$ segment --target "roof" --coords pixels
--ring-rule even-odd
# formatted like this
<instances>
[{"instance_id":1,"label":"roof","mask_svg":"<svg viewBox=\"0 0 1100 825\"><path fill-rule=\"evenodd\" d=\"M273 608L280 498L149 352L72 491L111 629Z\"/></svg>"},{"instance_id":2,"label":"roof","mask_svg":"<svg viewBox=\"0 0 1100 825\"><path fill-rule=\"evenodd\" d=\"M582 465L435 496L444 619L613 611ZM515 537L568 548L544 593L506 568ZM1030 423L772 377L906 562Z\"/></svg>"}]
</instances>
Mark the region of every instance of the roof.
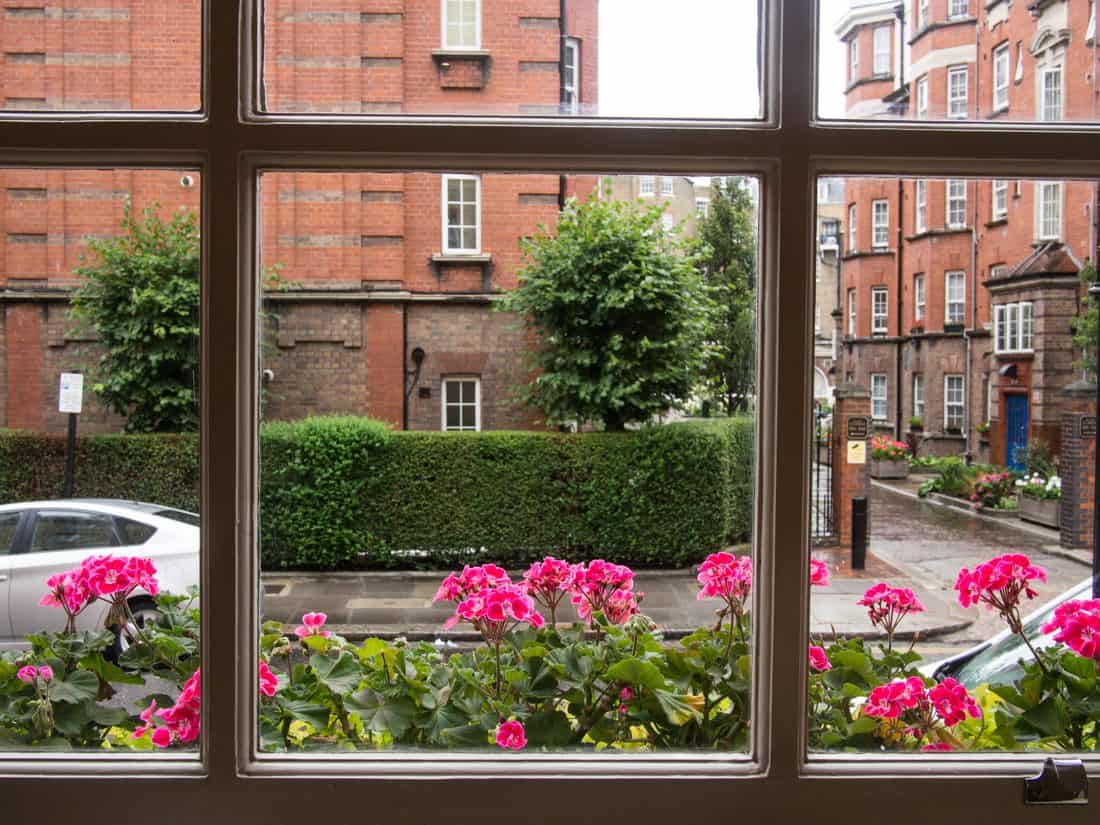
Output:
<instances>
[{"instance_id":1,"label":"roof","mask_svg":"<svg viewBox=\"0 0 1100 825\"><path fill-rule=\"evenodd\" d=\"M1003 278L1017 278L1021 277L1051 274L1067 274L1076 275L1082 267L1082 263L1076 257L1068 246L1060 242L1054 241L1049 241L1040 244L1032 253L1007 273Z\"/></svg>"}]
</instances>

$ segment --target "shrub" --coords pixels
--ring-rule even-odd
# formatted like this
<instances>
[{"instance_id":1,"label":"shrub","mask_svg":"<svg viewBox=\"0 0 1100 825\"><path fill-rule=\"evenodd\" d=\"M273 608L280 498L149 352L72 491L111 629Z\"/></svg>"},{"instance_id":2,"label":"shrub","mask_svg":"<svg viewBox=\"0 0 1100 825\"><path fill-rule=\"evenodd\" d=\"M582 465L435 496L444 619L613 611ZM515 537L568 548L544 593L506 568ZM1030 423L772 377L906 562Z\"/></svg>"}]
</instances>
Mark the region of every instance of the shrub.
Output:
<instances>
[{"instance_id":1,"label":"shrub","mask_svg":"<svg viewBox=\"0 0 1100 825\"><path fill-rule=\"evenodd\" d=\"M906 461L910 453L908 445L885 436L875 436L871 443L871 455L873 460L897 462Z\"/></svg>"}]
</instances>

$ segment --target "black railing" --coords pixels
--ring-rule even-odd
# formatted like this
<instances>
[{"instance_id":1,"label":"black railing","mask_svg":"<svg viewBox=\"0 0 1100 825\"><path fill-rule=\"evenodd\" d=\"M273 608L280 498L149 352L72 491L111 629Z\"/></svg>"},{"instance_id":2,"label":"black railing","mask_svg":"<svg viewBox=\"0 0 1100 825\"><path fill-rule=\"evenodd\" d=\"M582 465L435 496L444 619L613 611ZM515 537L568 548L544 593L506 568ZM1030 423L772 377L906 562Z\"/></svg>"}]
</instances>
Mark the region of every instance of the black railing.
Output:
<instances>
[{"instance_id":1,"label":"black railing","mask_svg":"<svg viewBox=\"0 0 1100 825\"><path fill-rule=\"evenodd\" d=\"M831 423L824 408L816 405L813 449L811 503L811 533L814 544L829 544L835 542L836 536L834 513L832 469L832 436Z\"/></svg>"}]
</instances>

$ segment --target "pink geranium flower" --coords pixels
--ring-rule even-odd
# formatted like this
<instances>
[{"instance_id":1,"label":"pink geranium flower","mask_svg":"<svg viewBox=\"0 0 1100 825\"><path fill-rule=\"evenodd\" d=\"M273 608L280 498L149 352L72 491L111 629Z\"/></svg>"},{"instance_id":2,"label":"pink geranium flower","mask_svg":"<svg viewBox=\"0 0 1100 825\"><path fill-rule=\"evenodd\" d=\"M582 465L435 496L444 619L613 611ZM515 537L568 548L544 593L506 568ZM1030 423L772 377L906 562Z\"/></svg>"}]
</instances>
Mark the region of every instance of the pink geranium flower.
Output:
<instances>
[{"instance_id":1,"label":"pink geranium flower","mask_svg":"<svg viewBox=\"0 0 1100 825\"><path fill-rule=\"evenodd\" d=\"M885 631L891 644L893 635L901 621L910 613L922 612L926 609L910 588L891 587L885 583L878 583L866 591L857 604L867 607L870 621L875 626L881 626Z\"/></svg>"},{"instance_id":2,"label":"pink geranium flower","mask_svg":"<svg viewBox=\"0 0 1100 825\"><path fill-rule=\"evenodd\" d=\"M906 710L918 708L922 701L926 701L926 694L923 680L919 677L913 676L906 679L898 680L873 688L864 707L864 713L868 716L889 719L899 719Z\"/></svg>"},{"instance_id":3,"label":"pink geranium flower","mask_svg":"<svg viewBox=\"0 0 1100 825\"><path fill-rule=\"evenodd\" d=\"M815 559L810 559L810 581L812 586L828 586L830 583L829 569L826 563Z\"/></svg>"},{"instance_id":4,"label":"pink geranium flower","mask_svg":"<svg viewBox=\"0 0 1100 825\"><path fill-rule=\"evenodd\" d=\"M1054 633L1054 640L1067 645L1078 655L1100 662L1100 599L1072 600L1058 606L1051 620L1041 627L1043 633Z\"/></svg>"},{"instance_id":5,"label":"pink geranium flower","mask_svg":"<svg viewBox=\"0 0 1100 825\"><path fill-rule=\"evenodd\" d=\"M274 697L278 686L278 680L265 661L260 660L258 666L259 688L259 692L268 697Z\"/></svg>"},{"instance_id":6,"label":"pink geranium flower","mask_svg":"<svg viewBox=\"0 0 1100 825\"><path fill-rule=\"evenodd\" d=\"M928 696L937 714L946 726L951 727L968 717L977 718L982 714L974 698L970 695L965 686L949 676L929 691Z\"/></svg>"},{"instance_id":7,"label":"pink geranium flower","mask_svg":"<svg viewBox=\"0 0 1100 825\"><path fill-rule=\"evenodd\" d=\"M601 559L596 559L586 564L578 564L573 566L573 581L571 587L571 603L576 606L579 617L590 623L593 614L598 611L602 612L607 620L614 624L621 624L638 612L637 603L644 594L633 592L633 572L629 567L613 564Z\"/></svg>"},{"instance_id":8,"label":"pink geranium flower","mask_svg":"<svg viewBox=\"0 0 1100 825\"><path fill-rule=\"evenodd\" d=\"M312 612L304 614L302 620L303 624L299 626L294 630L299 639L303 639L310 636L319 636L328 639L331 635L330 631L321 629L327 620L327 614L320 612Z\"/></svg>"},{"instance_id":9,"label":"pink geranium flower","mask_svg":"<svg viewBox=\"0 0 1100 825\"><path fill-rule=\"evenodd\" d=\"M496 735L496 743L502 748L512 750L520 750L527 746L527 742L524 728L521 722L514 720L500 723Z\"/></svg>"},{"instance_id":10,"label":"pink geranium flower","mask_svg":"<svg viewBox=\"0 0 1100 825\"><path fill-rule=\"evenodd\" d=\"M701 588L697 595L698 600L714 598L724 600L725 606L719 613L719 624L725 615L730 615L730 632L727 652L731 648L735 633L739 638L742 634L741 619L745 612L745 605L750 595L753 578L752 559L749 555L738 557L726 552L719 552L708 555L700 566L697 578Z\"/></svg>"},{"instance_id":11,"label":"pink geranium flower","mask_svg":"<svg viewBox=\"0 0 1100 825\"><path fill-rule=\"evenodd\" d=\"M462 619L472 624L490 644L499 645L507 633L523 622L537 629L544 625L544 618L536 611L534 601L522 585L514 584L499 584L494 587L481 590L465 598L456 608L456 615L448 620L447 627Z\"/></svg>"},{"instance_id":12,"label":"pink geranium flower","mask_svg":"<svg viewBox=\"0 0 1100 825\"><path fill-rule=\"evenodd\" d=\"M955 749L947 742L940 741L926 744L920 749L924 752L951 752Z\"/></svg>"},{"instance_id":13,"label":"pink geranium flower","mask_svg":"<svg viewBox=\"0 0 1100 825\"><path fill-rule=\"evenodd\" d=\"M940 726L953 727L968 717L977 718L982 714L976 702L963 685L950 678L928 690L920 676L904 678L873 688L863 709L864 714L871 717L901 721L905 726L905 732L919 741ZM943 750L938 748L922 748L928 750Z\"/></svg>"},{"instance_id":14,"label":"pink geranium flower","mask_svg":"<svg viewBox=\"0 0 1100 825\"><path fill-rule=\"evenodd\" d=\"M529 593L550 612L551 624L556 624L556 610L558 605L573 585L575 574L574 566L565 561L547 556L543 561L533 563L524 574L524 585Z\"/></svg>"},{"instance_id":15,"label":"pink geranium flower","mask_svg":"<svg viewBox=\"0 0 1100 825\"><path fill-rule=\"evenodd\" d=\"M32 665L28 665L21 668L17 671L17 678L27 684L33 685L35 683L38 673L38 668Z\"/></svg>"},{"instance_id":16,"label":"pink geranium flower","mask_svg":"<svg viewBox=\"0 0 1100 825\"><path fill-rule=\"evenodd\" d=\"M491 564L473 567L465 566L460 574L449 574L440 585L432 602L445 601L460 602L473 593L503 584L510 584L511 580L505 571L497 565Z\"/></svg>"},{"instance_id":17,"label":"pink geranium flower","mask_svg":"<svg viewBox=\"0 0 1100 825\"><path fill-rule=\"evenodd\" d=\"M1021 595L1031 600L1038 595L1032 584L1037 581L1046 582L1046 573L1043 568L1032 564L1025 554L1005 554L978 565L972 571L965 567L959 570L955 585L959 602L964 608L976 604L984 604L986 608L998 611L1014 633L1022 633L1022 625L1019 609Z\"/></svg>"},{"instance_id":18,"label":"pink geranium flower","mask_svg":"<svg viewBox=\"0 0 1100 825\"><path fill-rule=\"evenodd\" d=\"M808 651L810 665L814 670L822 672L833 668L824 649L820 646L810 645Z\"/></svg>"},{"instance_id":19,"label":"pink geranium flower","mask_svg":"<svg viewBox=\"0 0 1100 825\"><path fill-rule=\"evenodd\" d=\"M189 743L198 738L201 728L201 671L197 669L185 683L179 697L171 708L157 710L155 700L139 715L144 723L133 731L132 738L139 738L152 729L151 741L158 747L164 748L174 743ZM155 718L163 722L163 726L156 726Z\"/></svg>"},{"instance_id":20,"label":"pink geranium flower","mask_svg":"<svg viewBox=\"0 0 1100 825\"><path fill-rule=\"evenodd\" d=\"M53 678L54 674L50 665L46 664L41 666L38 671L39 677L45 682L50 682Z\"/></svg>"}]
</instances>

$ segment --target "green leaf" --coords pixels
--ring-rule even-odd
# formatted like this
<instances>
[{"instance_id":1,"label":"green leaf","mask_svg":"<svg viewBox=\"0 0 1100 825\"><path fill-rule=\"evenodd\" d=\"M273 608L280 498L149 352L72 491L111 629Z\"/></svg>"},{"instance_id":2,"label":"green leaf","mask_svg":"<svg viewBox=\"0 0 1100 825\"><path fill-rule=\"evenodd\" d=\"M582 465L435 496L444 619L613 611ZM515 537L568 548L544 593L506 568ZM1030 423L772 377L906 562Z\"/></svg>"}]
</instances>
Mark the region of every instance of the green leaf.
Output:
<instances>
[{"instance_id":1,"label":"green leaf","mask_svg":"<svg viewBox=\"0 0 1100 825\"><path fill-rule=\"evenodd\" d=\"M701 723L703 718L699 710L684 700L684 697L661 690L656 690L655 695L663 711L671 724L678 726L682 726L692 721Z\"/></svg>"},{"instance_id":2,"label":"green leaf","mask_svg":"<svg viewBox=\"0 0 1100 825\"><path fill-rule=\"evenodd\" d=\"M1019 716L1017 723L1017 730L1028 729L1034 731L1044 738L1056 738L1065 735L1066 717L1064 704L1060 698L1052 695L1034 707L1029 709Z\"/></svg>"},{"instance_id":3,"label":"green leaf","mask_svg":"<svg viewBox=\"0 0 1100 825\"><path fill-rule=\"evenodd\" d=\"M660 671L654 664L633 657L624 659L611 666L606 673L608 680L624 682L631 685L657 690L665 688L665 680Z\"/></svg>"},{"instance_id":4,"label":"green leaf","mask_svg":"<svg viewBox=\"0 0 1100 825\"><path fill-rule=\"evenodd\" d=\"M70 703L74 704L95 699L98 691L99 681L94 673L83 670L76 670L68 675L63 681L55 680L49 684L49 696L56 703Z\"/></svg>"},{"instance_id":5,"label":"green leaf","mask_svg":"<svg viewBox=\"0 0 1100 825\"><path fill-rule=\"evenodd\" d=\"M563 747L573 743L574 733L567 717L561 711L550 711L532 715L524 724L525 731L528 742L533 746Z\"/></svg>"},{"instance_id":6,"label":"green leaf","mask_svg":"<svg viewBox=\"0 0 1100 825\"><path fill-rule=\"evenodd\" d=\"M307 723L315 730L319 731L324 729L328 724L330 717L330 711L328 707L304 700L292 699L288 700L280 700L279 705L295 719Z\"/></svg>"},{"instance_id":7,"label":"green leaf","mask_svg":"<svg viewBox=\"0 0 1100 825\"><path fill-rule=\"evenodd\" d=\"M53 714L54 726L58 732L66 736L74 737L79 736L83 728L93 719L94 702L89 700L72 703L61 703L53 705Z\"/></svg>"},{"instance_id":8,"label":"green leaf","mask_svg":"<svg viewBox=\"0 0 1100 825\"><path fill-rule=\"evenodd\" d=\"M411 726L417 710L412 700L406 697L389 699L372 690L365 690L356 697L355 706L371 731L378 733L389 733L396 739L403 735Z\"/></svg>"},{"instance_id":9,"label":"green leaf","mask_svg":"<svg viewBox=\"0 0 1100 825\"><path fill-rule=\"evenodd\" d=\"M80 668L95 673L103 682L137 685L146 683L140 674L126 671L103 658L101 654L97 654L86 657L79 662Z\"/></svg>"},{"instance_id":10,"label":"green leaf","mask_svg":"<svg viewBox=\"0 0 1100 825\"><path fill-rule=\"evenodd\" d=\"M319 681L335 693L342 695L351 691L358 685L362 678L362 674L354 658L349 654L342 652L339 657L335 659L325 656L315 655L310 658L309 663Z\"/></svg>"}]
</instances>

